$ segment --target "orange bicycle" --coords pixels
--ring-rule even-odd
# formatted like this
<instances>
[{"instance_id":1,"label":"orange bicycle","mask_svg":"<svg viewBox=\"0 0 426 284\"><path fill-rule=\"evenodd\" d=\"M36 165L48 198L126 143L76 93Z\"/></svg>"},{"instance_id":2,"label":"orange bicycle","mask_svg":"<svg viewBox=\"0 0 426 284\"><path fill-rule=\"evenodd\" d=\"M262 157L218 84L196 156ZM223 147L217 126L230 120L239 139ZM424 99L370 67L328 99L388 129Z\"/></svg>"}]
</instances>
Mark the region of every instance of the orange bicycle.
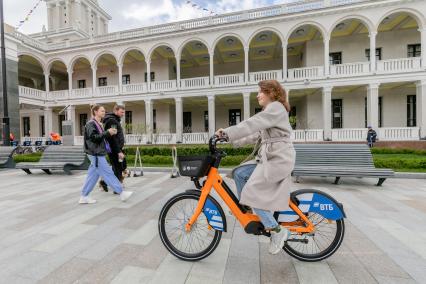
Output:
<instances>
[{"instance_id":1,"label":"orange bicycle","mask_svg":"<svg viewBox=\"0 0 426 284\"><path fill-rule=\"evenodd\" d=\"M222 158L227 154L216 147L217 142L223 142L223 139L213 136L209 141L210 154L203 156L178 156L180 175L189 176L197 189L190 189L171 198L163 207L159 217L159 234L164 245L171 253L180 259L188 261L197 261L209 256L216 248L220 241L222 233L227 231L226 217L222 208L218 201L210 195L213 187L218 195L224 202L248 234L271 236L265 229L257 215L253 214L250 209L240 204L238 200L217 171ZM342 204L338 202L328 194L314 189L301 189L291 193L289 203L290 211L275 212L274 216L280 224L290 230L292 234L285 244L283 250L293 257L303 261L319 261L332 255L339 247L343 240L345 228L344 221L345 215ZM199 180L207 176L202 185Z\"/></svg>"}]
</instances>

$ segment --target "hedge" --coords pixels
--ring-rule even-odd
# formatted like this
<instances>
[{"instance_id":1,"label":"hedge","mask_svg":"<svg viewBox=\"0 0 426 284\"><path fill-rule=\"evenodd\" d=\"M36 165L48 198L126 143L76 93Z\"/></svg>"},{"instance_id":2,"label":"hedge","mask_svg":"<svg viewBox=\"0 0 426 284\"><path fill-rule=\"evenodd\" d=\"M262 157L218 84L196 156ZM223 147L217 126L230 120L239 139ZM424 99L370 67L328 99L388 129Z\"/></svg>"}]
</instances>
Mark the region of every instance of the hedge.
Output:
<instances>
[{"instance_id":1,"label":"hedge","mask_svg":"<svg viewBox=\"0 0 426 284\"><path fill-rule=\"evenodd\" d=\"M140 147L141 155L144 156L171 156L172 152L172 148L169 146L144 146ZM209 153L209 149L207 145L205 146L195 146L177 145L177 151L178 155L204 155ZM234 148L229 145L222 145L218 147L224 150L228 156L232 156L249 155L252 151L254 147L248 147ZM127 155L135 155L136 151L136 147L126 147L125 151Z\"/></svg>"},{"instance_id":2,"label":"hedge","mask_svg":"<svg viewBox=\"0 0 426 284\"><path fill-rule=\"evenodd\" d=\"M418 171L426 171L426 150L399 149L379 148L373 148L372 151L375 166L379 168L390 168L396 170L400 169L406 171L410 169ZM145 146L140 148L142 156L142 161L144 165L148 165L171 166L173 163L171 155L171 146ZM222 145L219 147L225 151L227 155L222 161L221 166L235 166L241 163L252 151L252 147L234 148L229 145ZM177 145L178 155L206 155L209 151L207 146L197 146ZM42 153L31 153L33 154L15 155L14 158L15 162L38 162ZM126 149L128 165L132 166L134 163L136 147L130 147Z\"/></svg>"}]
</instances>

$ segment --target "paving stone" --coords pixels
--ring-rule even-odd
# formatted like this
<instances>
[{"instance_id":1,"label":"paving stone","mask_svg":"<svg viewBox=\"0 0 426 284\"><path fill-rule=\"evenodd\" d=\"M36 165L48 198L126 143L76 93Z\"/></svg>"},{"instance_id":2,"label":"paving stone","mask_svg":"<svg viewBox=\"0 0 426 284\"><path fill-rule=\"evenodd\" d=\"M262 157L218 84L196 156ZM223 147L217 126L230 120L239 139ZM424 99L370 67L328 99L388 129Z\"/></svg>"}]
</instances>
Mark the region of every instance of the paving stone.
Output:
<instances>
[{"instance_id":1,"label":"paving stone","mask_svg":"<svg viewBox=\"0 0 426 284\"><path fill-rule=\"evenodd\" d=\"M161 264L156 271L150 283L178 284L185 283L189 273L194 263L180 260L175 257L171 255L168 255Z\"/></svg>"},{"instance_id":2,"label":"paving stone","mask_svg":"<svg viewBox=\"0 0 426 284\"><path fill-rule=\"evenodd\" d=\"M49 274L37 283L44 284L51 284L62 283L60 284L74 283L80 276L86 272L94 265L95 261L84 259L77 257L75 257L61 266L56 269Z\"/></svg>"},{"instance_id":3,"label":"paving stone","mask_svg":"<svg viewBox=\"0 0 426 284\"><path fill-rule=\"evenodd\" d=\"M299 283L297 274L292 261L291 257L284 252L274 255L269 254L268 250L269 246L269 238L267 238L268 242L267 243L263 242L260 243L260 283L264 284L283 283Z\"/></svg>"},{"instance_id":4,"label":"paving stone","mask_svg":"<svg viewBox=\"0 0 426 284\"><path fill-rule=\"evenodd\" d=\"M127 266L123 268L123 270L109 283L114 284L119 284L126 283L130 284L137 283L149 283L151 280L155 272L156 271L144 268L131 266Z\"/></svg>"},{"instance_id":5,"label":"paving stone","mask_svg":"<svg viewBox=\"0 0 426 284\"><path fill-rule=\"evenodd\" d=\"M56 174L50 176L37 172L32 177L18 171L0 171L0 177L3 183L0 189L0 205L3 214L0 218L0 283L149 283L374 283L425 283L426 275L425 243L426 235L426 218L423 203L426 198L426 184L421 180L388 179L381 189L374 186L374 179L344 179L342 185L331 185L332 179L307 178L300 184L295 184L294 188L316 188L330 194L344 204L347 215L345 240L338 251L328 259L317 263L299 262L283 252L274 256L267 254L269 238L247 235L214 191L212 195L222 204L228 223L228 233L223 233L221 242L215 252L207 258L198 262L184 262L169 254L158 236L157 225L159 212L164 204L171 196L195 186L187 178L169 179L169 173L148 173L142 178L131 178L126 180L126 187L136 193L127 203L121 202L118 197L95 189L91 194L99 203L81 207L77 202L86 173L81 171L72 176ZM225 178L229 186L235 190L234 182Z\"/></svg>"}]
</instances>

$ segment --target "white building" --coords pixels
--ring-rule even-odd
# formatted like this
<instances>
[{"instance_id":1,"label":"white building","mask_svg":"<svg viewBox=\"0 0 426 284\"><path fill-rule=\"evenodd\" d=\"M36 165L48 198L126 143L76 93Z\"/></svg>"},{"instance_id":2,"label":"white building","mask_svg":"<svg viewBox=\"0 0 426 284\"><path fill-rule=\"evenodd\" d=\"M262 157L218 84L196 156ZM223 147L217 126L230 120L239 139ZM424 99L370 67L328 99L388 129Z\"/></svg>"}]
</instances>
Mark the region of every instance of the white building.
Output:
<instances>
[{"instance_id":1,"label":"white building","mask_svg":"<svg viewBox=\"0 0 426 284\"><path fill-rule=\"evenodd\" d=\"M75 134L81 135L84 124L90 116L89 105L97 102L110 108L116 103L125 104L130 144L135 141L135 134L142 134L143 142L172 143L202 143L215 129L237 123L258 111L256 96L258 80L278 79L289 92L296 140L307 141L365 141L367 124L377 129L380 140L418 140L426 137L426 0L310 0L161 25L108 33L108 23L111 18L94 0L48 0L48 30L38 34L26 35L11 30L7 36L8 52L18 59L19 94L21 125L21 136L40 137L55 131L61 131L60 123L65 117L57 113L69 104L68 114L75 122ZM81 137L76 137L76 142L81 144Z\"/></svg>"}]
</instances>

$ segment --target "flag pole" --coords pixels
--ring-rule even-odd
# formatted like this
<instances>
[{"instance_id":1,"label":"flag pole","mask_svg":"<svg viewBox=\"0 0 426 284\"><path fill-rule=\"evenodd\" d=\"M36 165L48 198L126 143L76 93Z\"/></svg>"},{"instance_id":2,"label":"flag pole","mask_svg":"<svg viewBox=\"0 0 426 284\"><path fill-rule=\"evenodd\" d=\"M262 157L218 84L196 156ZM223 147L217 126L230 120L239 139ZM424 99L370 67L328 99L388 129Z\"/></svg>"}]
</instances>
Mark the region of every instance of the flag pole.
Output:
<instances>
[{"instance_id":1,"label":"flag pole","mask_svg":"<svg viewBox=\"0 0 426 284\"><path fill-rule=\"evenodd\" d=\"M8 111L8 95L7 91L6 64L5 37L4 39L4 28L3 5L3 0L0 0L0 40L1 48L0 46L1 56L1 72L2 78L3 112L2 124L3 132L3 146L10 146L10 123Z\"/></svg>"}]
</instances>

